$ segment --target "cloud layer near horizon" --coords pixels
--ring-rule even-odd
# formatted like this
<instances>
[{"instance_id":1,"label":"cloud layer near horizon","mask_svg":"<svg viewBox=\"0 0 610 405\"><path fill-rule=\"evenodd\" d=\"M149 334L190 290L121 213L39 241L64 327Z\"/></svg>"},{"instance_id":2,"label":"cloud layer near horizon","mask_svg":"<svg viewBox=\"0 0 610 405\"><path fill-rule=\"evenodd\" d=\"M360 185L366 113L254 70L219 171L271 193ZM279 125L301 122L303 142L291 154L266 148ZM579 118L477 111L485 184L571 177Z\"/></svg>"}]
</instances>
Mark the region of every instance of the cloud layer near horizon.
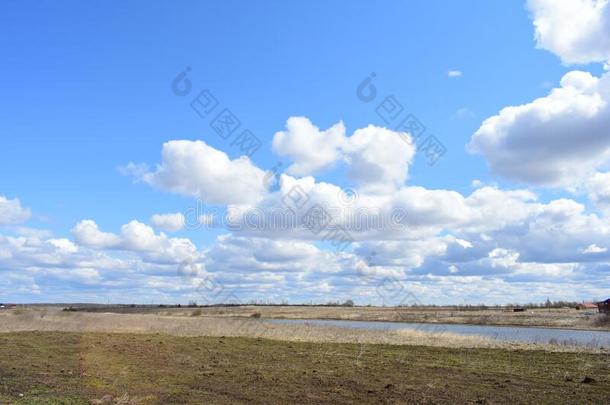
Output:
<instances>
[{"instance_id":1,"label":"cloud layer near horizon","mask_svg":"<svg viewBox=\"0 0 610 405\"><path fill-rule=\"evenodd\" d=\"M54 237L47 233L22 227L0 237L0 266L16 269L0 285L4 292L18 285L51 300L61 295L93 298L115 293L118 301L125 291L137 298L144 294L159 302L192 299L202 303L225 301L229 299L303 302L354 299L360 303L395 304L415 295L421 302L454 303L506 303L512 301L541 300L548 296L577 300L598 296L607 288L610 254L610 226L604 210L589 212L583 204L565 197L543 202L529 189L504 190L480 184L467 196L452 190L432 189L408 184L405 177L387 175L387 187L371 188L367 177L353 190L309 176L277 175L277 188L269 187L264 171L248 160L229 160L224 154L201 141L169 141L163 146L162 161L155 171L146 171L135 175L154 187L224 203L223 213L198 212L199 225L225 229L212 243L198 247L188 237L171 237L152 228L176 233L193 226L184 212L152 215L149 225L138 220L127 221L117 232L101 228L93 219L81 220L72 229L72 239ZM207 178L190 170L203 167L211 177L216 172L208 170L209 160L220 159L221 164L253 174L261 188L244 178L237 188L232 182ZM3 199L11 208L11 225L26 221L30 213L15 200ZM595 177L591 200L602 208L608 198L598 183L606 184L606 176ZM321 207L328 216L326 226L318 228L305 220L313 207ZM364 136L365 144L371 133L392 137L408 147L403 135L375 127L366 127ZM411 149L403 162L378 162L380 173L389 173L411 163ZM349 155L360 143L357 129L351 137L344 137L341 154ZM290 149L290 142L301 143L299 136L285 135L282 148ZM330 230L343 230L348 236L347 247L341 235ZM313 125L302 117L299 124L311 129ZM309 156L296 156L296 162L309 162ZM571 287L576 283L583 287L577 292ZM224 214L226 222L217 222Z\"/></svg>"}]
</instances>

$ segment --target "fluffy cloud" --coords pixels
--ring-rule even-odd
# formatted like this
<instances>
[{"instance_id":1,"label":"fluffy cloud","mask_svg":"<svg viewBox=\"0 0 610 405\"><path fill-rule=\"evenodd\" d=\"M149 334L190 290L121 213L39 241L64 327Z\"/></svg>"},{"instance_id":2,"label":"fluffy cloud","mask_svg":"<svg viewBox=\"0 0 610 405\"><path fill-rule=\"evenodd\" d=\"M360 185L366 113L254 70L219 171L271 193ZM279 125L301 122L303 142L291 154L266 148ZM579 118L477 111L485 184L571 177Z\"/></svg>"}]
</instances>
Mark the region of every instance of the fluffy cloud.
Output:
<instances>
[{"instance_id":1,"label":"fluffy cloud","mask_svg":"<svg viewBox=\"0 0 610 405\"><path fill-rule=\"evenodd\" d=\"M51 239L47 240L47 242L56 248L58 252L62 253L66 253L69 254L77 252L78 248L77 247L73 242L69 240L64 238L59 238L61 239Z\"/></svg>"},{"instance_id":2,"label":"fluffy cloud","mask_svg":"<svg viewBox=\"0 0 610 405\"><path fill-rule=\"evenodd\" d=\"M82 220L74 226L71 231L77 243L84 246L96 248L109 248L118 246L120 243L120 238L115 234L100 231L97 224L92 220Z\"/></svg>"},{"instance_id":3,"label":"fluffy cloud","mask_svg":"<svg viewBox=\"0 0 610 405\"><path fill-rule=\"evenodd\" d=\"M508 178L533 184L557 186L572 186L581 182L599 168L608 164L610 156L610 85L610 72L598 77L582 71L571 71L562 78L560 87L553 90L548 96L539 98L530 103L518 106L505 107L498 115L486 119L470 140L470 150L484 155L493 171Z\"/></svg>"},{"instance_id":4,"label":"fluffy cloud","mask_svg":"<svg viewBox=\"0 0 610 405\"><path fill-rule=\"evenodd\" d=\"M21 269L26 272L38 269L64 269L69 270L95 267L99 269L118 268L124 268L124 263L119 259L114 259L102 253L77 246L70 240L63 238L52 238L46 239L35 236L21 236L17 237L5 235L0 235L0 266L8 266L12 268Z\"/></svg>"},{"instance_id":5,"label":"fluffy cloud","mask_svg":"<svg viewBox=\"0 0 610 405\"><path fill-rule=\"evenodd\" d=\"M523 262L519 261L520 255L518 252L501 248L493 249L489 254L489 263L492 269L503 268L510 270L513 277L517 277L521 280L528 278L544 279L546 277L566 277L571 275L578 264L572 263L545 263Z\"/></svg>"},{"instance_id":6,"label":"fluffy cloud","mask_svg":"<svg viewBox=\"0 0 610 405\"><path fill-rule=\"evenodd\" d=\"M277 132L274 136L272 145L275 152L280 155L290 157L294 162L288 169L289 173L300 176L313 174L327 168L341 158L340 149L345 142L345 127L341 121L323 132L304 117L292 117L287 120L286 131Z\"/></svg>"},{"instance_id":7,"label":"fluffy cloud","mask_svg":"<svg viewBox=\"0 0 610 405\"><path fill-rule=\"evenodd\" d=\"M286 239L271 240L266 238L254 238L233 236L229 234L219 236L216 243L207 254L207 267L216 271L221 270L229 272L251 271L304 272L326 272L339 271L340 268L333 264L336 260L330 252L326 252L309 243ZM324 260L328 260L328 265L323 265Z\"/></svg>"},{"instance_id":8,"label":"fluffy cloud","mask_svg":"<svg viewBox=\"0 0 610 405\"><path fill-rule=\"evenodd\" d=\"M80 245L91 248L114 249L133 252L137 252L144 261L156 263L179 263L186 260L195 260L201 256L196 247L190 240L183 238L168 238L164 233L156 234L150 226L134 220L122 226L120 235L100 231L97 224L91 220L83 220L76 224L72 231L76 242Z\"/></svg>"},{"instance_id":9,"label":"fluffy cloud","mask_svg":"<svg viewBox=\"0 0 610 405\"><path fill-rule=\"evenodd\" d=\"M605 73L598 77L584 71L571 71L562 78L560 87L554 89L547 95L524 105L505 107L498 115L488 118L474 134L469 145L471 151L484 155L493 171L508 178L532 184L574 188L584 185L590 188L592 184L599 185L602 180L596 171L606 169L610 159L610 73ZM531 11L536 32L537 45L556 54L567 63L610 62L610 2L606 0L528 0L528 7ZM593 190L590 194L595 202L605 199Z\"/></svg>"},{"instance_id":10,"label":"fluffy cloud","mask_svg":"<svg viewBox=\"0 0 610 405\"><path fill-rule=\"evenodd\" d=\"M118 234L102 232L92 220L81 221L72 230L77 245L61 239L47 240L31 251L30 257L47 266L78 262L77 269L93 269L89 282L106 283L108 276L92 259L82 260L88 249L134 266L146 280L141 283L172 296L178 294L200 301L222 301L233 295L243 302L250 299L305 301L360 297L366 302L391 303L389 297L379 296L376 286L389 278L413 294L434 297L431 288L446 288L448 297L460 297L460 290L469 291L473 283L482 287L478 301L497 296L490 288L501 286L506 290L523 292L521 300L528 299L533 283L540 283L537 294L550 296L548 286L561 282L606 284L604 273L610 258L609 247L610 225L594 213L588 213L583 205L567 198L542 203L536 194L527 190L505 190L480 184L471 194L463 195L455 191L402 185L405 177L393 176L399 167L408 167L403 154L389 154L383 167L376 163L383 150L375 146L388 142L405 142L373 126L355 131L339 148L340 158L348 163L348 174L359 177L361 186L354 196L337 185L307 177L280 176L279 189L262 193L256 201L227 207L231 221L228 225L231 234L221 236L203 251L199 251L189 239L171 238L138 221L126 223ZM332 227L343 227L353 240L346 250L335 252L337 237L324 231L317 233L305 227L302 218L313 205L322 206L329 213ZM211 276L227 297L203 297L196 285ZM176 266L185 262L197 275L176 285L161 277L176 273ZM151 217L151 223L158 227L183 223L184 217L179 215ZM377 174L370 179L383 179L388 188L367 187L366 174L375 170ZM589 189L599 193L597 203L603 203L603 189L598 185L606 181L601 173ZM202 223L216 222L220 216L197 210ZM0 248L0 259L15 261L13 249L4 254ZM295 188L302 193L299 205L293 200ZM274 216L278 211L289 214L289 218ZM21 247L21 257L29 249ZM36 285L45 285L35 278Z\"/></svg>"},{"instance_id":11,"label":"fluffy cloud","mask_svg":"<svg viewBox=\"0 0 610 405\"><path fill-rule=\"evenodd\" d=\"M181 213L172 213L168 214L155 214L151 217L150 221L153 226L158 229L164 230L168 232L175 232L180 230L184 227L185 223L185 216Z\"/></svg>"},{"instance_id":12,"label":"fluffy cloud","mask_svg":"<svg viewBox=\"0 0 610 405\"><path fill-rule=\"evenodd\" d=\"M594 203L597 208L608 216L610 215L610 172L604 173L596 173L587 181L585 186L588 192L589 199Z\"/></svg>"},{"instance_id":13,"label":"fluffy cloud","mask_svg":"<svg viewBox=\"0 0 610 405\"><path fill-rule=\"evenodd\" d=\"M197 197L209 204L234 204L251 203L259 200L266 189L264 178L265 172L254 165L246 156L232 160L223 152L209 146L203 141L174 140L164 143L162 153L162 161L153 172L145 170L143 165L128 164L123 171L128 171L138 179L154 186L162 190L188 196Z\"/></svg>"},{"instance_id":14,"label":"fluffy cloud","mask_svg":"<svg viewBox=\"0 0 610 405\"><path fill-rule=\"evenodd\" d=\"M356 130L346 143L343 148L349 169L348 175L360 185L362 189L375 192L390 192L404 183L407 177L408 168L412 161L415 152L415 148L408 135L369 125L365 128Z\"/></svg>"},{"instance_id":15,"label":"fluffy cloud","mask_svg":"<svg viewBox=\"0 0 610 405\"><path fill-rule=\"evenodd\" d=\"M301 176L312 175L341 161L347 165L349 177L365 189L381 192L387 192L404 183L407 177L408 167L412 161L415 149L408 134L399 133L383 128L372 126L356 130L352 136L347 137L344 125L340 122L322 132L305 117L292 117L287 120L286 131L277 132L273 137L273 150L280 155L289 157L293 162L286 173Z\"/></svg>"},{"instance_id":16,"label":"fluffy cloud","mask_svg":"<svg viewBox=\"0 0 610 405\"><path fill-rule=\"evenodd\" d=\"M152 228L147 225L134 220L122 226L121 231L121 247L124 249L140 252L146 260L163 263L181 262L187 260L195 260L199 255L196 246L189 239L183 238L168 238L164 233L156 234Z\"/></svg>"},{"instance_id":17,"label":"fluffy cloud","mask_svg":"<svg viewBox=\"0 0 610 405\"><path fill-rule=\"evenodd\" d=\"M20 223L24 222L30 218L31 214L30 210L22 207L20 202L18 198L13 199L9 199L4 196L0 195L0 226L5 225L11 225Z\"/></svg>"},{"instance_id":18,"label":"fluffy cloud","mask_svg":"<svg viewBox=\"0 0 610 405\"><path fill-rule=\"evenodd\" d=\"M586 254L590 254L601 253L607 252L607 250L609 249L600 247L595 244L591 244L586 248L582 250L582 253Z\"/></svg>"},{"instance_id":19,"label":"fluffy cloud","mask_svg":"<svg viewBox=\"0 0 610 405\"><path fill-rule=\"evenodd\" d=\"M0 269L12 269L4 272L0 280L0 294L8 300L31 300L33 295L41 295L45 301L66 302L76 302L91 301L105 302L109 297L113 302L126 302L126 297L141 302L148 302L154 298L158 302L174 302L189 299L193 289L187 281L177 277L177 261L151 261L147 256L150 252L129 251L120 249L106 250L78 245L65 238L47 238L40 234L32 234L25 236L12 236L0 234ZM147 244L150 248L162 250L167 243L161 238L155 243ZM201 258L196 256L192 259L196 261Z\"/></svg>"},{"instance_id":20,"label":"fluffy cloud","mask_svg":"<svg viewBox=\"0 0 610 405\"><path fill-rule=\"evenodd\" d=\"M587 213L583 205L568 199L558 199L545 204L536 204L530 208L527 216L519 223L514 223L504 228L491 230L485 233L488 240L475 240L476 235L467 235L476 247L484 246L488 249L499 246L519 253L522 260L526 262L549 263L573 263L593 260L589 257L583 256L583 247L589 246L593 244L603 248L607 248L610 235L610 226L606 221L594 214ZM594 258L596 260L608 260L608 256Z\"/></svg>"},{"instance_id":21,"label":"fluffy cloud","mask_svg":"<svg viewBox=\"0 0 610 405\"><path fill-rule=\"evenodd\" d=\"M222 235L201 251L187 238L172 238L139 221L128 222L116 233L102 231L93 220L82 220L72 228L73 241L39 230L11 229L15 236L0 235L0 268L16 269L0 282L0 293L15 291L15 285L26 286L33 293L68 294L79 287L146 297L149 293L161 300L227 301L236 296L241 303L252 299L297 302L355 299L363 303L395 304L404 300L382 294L384 280L399 286L400 294L425 302L467 302L491 302L522 301L542 297L587 299L609 287L607 275L610 270L610 223L596 212L588 212L584 204L565 198L543 202L530 190L506 190L477 183L471 194L404 184L414 148L394 132L371 126L359 129L347 138L342 123L322 133L304 118L289 122L287 131L278 137L279 149L294 159L294 170L303 173L324 169L339 161L344 162L348 173L359 185L356 195L328 181L281 174L278 189L266 190L263 172L247 160L234 160L199 141L174 141L164 144L162 162L154 172L138 164L127 168L139 179L162 189L228 204L230 234ZM602 168L608 146L602 134L583 117L604 121L607 86L605 79L574 71L562 79L562 87L541 100L519 107L512 107L485 122L470 145L488 156L526 156L521 161L545 184L581 182L586 173ZM353 240L346 250L335 252L337 236L305 228L302 217L316 204L328 211L331 227L343 227ZM608 201L608 173L599 172L582 184L602 212ZM182 230L186 217L180 213L154 215L149 221L156 229ZM588 157L587 169L573 177L558 164L572 161L571 154ZM568 118L554 126L549 122L570 116L588 129L577 142L569 138ZM293 146L323 147L325 136L333 140L321 159ZM224 296L208 297L200 288L209 276ZM201 212L197 206L196 216L201 224L214 225L220 218L217 213ZM251 190L248 199L231 193L237 188ZM191 277L179 277L181 266L193 273ZM583 285L578 295L569 285ZM279 210L289 214L288 218L274 216ZM237 186L232 182L235 177L244 177ZM519 170L507 163L500 168ZM533 130L541 126L556 132ZM294 202L294 189L302 193ZM204 177L197 169L208 170ZM587 145L599 141L595 149ZM258 184L250 183L251 174Z\"/></svg>"},{"instance_id":22,"label":"fluffy cloud","mask_svg":"<svg viewBox=\"0 0 610 405\"><path fill-rule=\"evenodd\" d=\"M466 197L452 190L432 190L417 186L402 187L392 193L382 194L362 192L352 197L336 185L324 182L316 182L313 177L295 178L282 174L280 189L267 195L260 203L254 206L231 210L231 220L229 228L235 232L272 238L287 237L314 240L329 237L343 238L343 233L336 235L329 231L313 232L305 226L305 220L313 207L323 207L327 225L326 229L343 227L355 241L374 240L394 240L415 239L433 236L448 230L482 233L521 225L534 213L541 209L535 194L525 190L502 190L491 187L481 187Z\"/></svg>"},{"instance_id":23,"label":"fluffy cloud","mask_svg":"<svg viewBox=\"0 0 610 405\"><path fill-rule=\"evenodd\" d=\"M551 51L560 57L564 63L577 64L584 64L592 62L605 62L610 60L610 3L606 0L528 0L528 7L532 14L535 28L535 34L538 47Z\"/></svg>"},{"instance_id":24,"label":"fluffy cloud","mask_svg":"<svg viewBox=\"0 0 610 405\"><path fill-rule=\"evenodd\" d=\"M221 235L216 244L209 250L206 260L206 266L214 277L217 283L223 286L223 291L218 292L229 295L229 291L240 297L244 296L261 301L275 300L276 302L289 297L292 302L307 302L313 299L320 302L353 298L360 294L357 289L378 284L381 279L390 275L398 277L401 272L382 267L372 268L356 255L349 253L335 254L321 249L311 244L293 240L271 240L263 238L238 237L231 235Z\"/></svg>"},{"instance_id":25,"label":"fluffy cloud","mask_svg":"<svg viewBox=\"0 0 610 405\"><path fill-rule=\"evenodd\" d=\"M320 204L330 215L330 225L343 227L353 240L352 246L359 255L365 257L373 251L377 252L377 261L383 265L437 272L440 266L430 271L425 262L435 258L443 262L444 269L455 262L473 263L474 267L464 266L462 273L473 271L484 274L489 264L475 262L499 246L517 252L525 263L572 263L591 260L583 255L583 247L593 244L606 249L610 235L610 225L594 213L587 213L583 205L569 199L558 199L546 203L540 202L535 194L526 190L502 190L492 187L482 187L465 196L451 190L429 190L422 187L405 187L389 195L360 194L348 207L341 201L342 190L335 185L315 182L313 178L296 179L284 175L281 189L272 194L259 205L241 212L240 226L231 228L236 234L275 239L290 238L314 241L334 238L332 231L315 233L305 227L301 219L312 205ZM284 210L282 216L274 209L290 203L290 190L298 186L305 194L305 205ZM397 218L391 215L398 212L405 216ZM506 271L517 269L508 265ZM606 260L605 256L595 260Z\"/></svg>"},{"instance_id":26,"label":"fluffy cloud","mask_svg":"<svg viewBox=\"0 0 610 405\"><path fill-rule=\"evenodd\" d=\"M272 229L252 235L238 232L221 236L203 252L198 251L190 240L169 237L136 220L122 226L119 235L103 232L89 219L74 226L75 243L63 238L49 238L35 233L28 236L0 236L0 267L20 269L0 284L1 292L17 283L48 295L50 286L55 285L52 293L67 292L79 285L146 295L146 288L157 299L183 300L192 299L202 302L226 301L231 297L240 301L259 300L302 302L354 298L362 302L393 304L402 300L393 293L384 295L381 285L389 280L396 290L422 302L438 302L438 291L444 291L444 302L507 302L493 288L511 291L510 301L522 301L542 297L586 299L608 287L607 271L610 225L595 215L587 213L583 205L565 198L541 204L531 192L519 190L508 191L484 186L466 197L449 190L429 190L419 187L407 187L390 196L362 195L355 201L368 201L385 210L400 204L409 209L406 219L407 227L393 232L352 232L363 237L345 252L335 253L332 248L318 244L310 232L301 234L290 229ZM312 178L296 179L287 177L283 184L299 184L308 189L313 201L328 201L340 189L335 185L315 182ZM177 274L178 265L185 262L198 270L196 276L185 279ZM209 291L196 287L212 276L216 289ZM562 287L561 283L578 283L584 287L578 293Z\"/></svg>"}]
</instances>

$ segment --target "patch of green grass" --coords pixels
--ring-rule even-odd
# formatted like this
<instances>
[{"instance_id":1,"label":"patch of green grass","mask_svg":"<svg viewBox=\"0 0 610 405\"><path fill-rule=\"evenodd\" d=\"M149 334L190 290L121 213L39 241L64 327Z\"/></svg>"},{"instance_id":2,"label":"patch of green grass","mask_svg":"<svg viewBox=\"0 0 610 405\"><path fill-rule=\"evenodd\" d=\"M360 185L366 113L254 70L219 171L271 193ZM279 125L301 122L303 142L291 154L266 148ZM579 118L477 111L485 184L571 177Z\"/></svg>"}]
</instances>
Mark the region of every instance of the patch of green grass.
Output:
<instances>
[{"instance_id":1,"label":"patch of green grass","mask_svg":"<svg viewBox=\"0 0 610 405\"><path fill-rule=\"evenodd\" d=\"M28 332L0 334L0 403L79 404L111 395L115 404L288 403L322 403L437 402L456 403L472 402L513 403L607 403L610 398L610 374L608 357L603 355L491 349L452 349L435 347L286 342L248 338L182 337L162 335L46 333ZM593 377L593 383L580 383L583 376Z\"/></svg>"}]
</instances>

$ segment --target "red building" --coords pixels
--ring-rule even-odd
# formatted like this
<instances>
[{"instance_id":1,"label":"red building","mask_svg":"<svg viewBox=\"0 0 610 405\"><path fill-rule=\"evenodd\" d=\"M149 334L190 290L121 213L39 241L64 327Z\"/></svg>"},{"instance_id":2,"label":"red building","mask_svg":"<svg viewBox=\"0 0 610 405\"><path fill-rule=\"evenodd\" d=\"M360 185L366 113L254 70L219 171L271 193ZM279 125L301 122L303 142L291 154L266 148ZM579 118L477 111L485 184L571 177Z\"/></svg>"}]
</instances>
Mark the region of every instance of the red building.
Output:
<instances>
[{"instance_id":1,"label":"red building","mask_svg":"<svg viewBox=\"0 0 610 405\"><path fill-rule=\"evenodd\" d=\"M590 302L582 302L584 303L577 304L576 307L577 310L598 309L598 305L596 303Z\"/></svg>"}]
</instances>

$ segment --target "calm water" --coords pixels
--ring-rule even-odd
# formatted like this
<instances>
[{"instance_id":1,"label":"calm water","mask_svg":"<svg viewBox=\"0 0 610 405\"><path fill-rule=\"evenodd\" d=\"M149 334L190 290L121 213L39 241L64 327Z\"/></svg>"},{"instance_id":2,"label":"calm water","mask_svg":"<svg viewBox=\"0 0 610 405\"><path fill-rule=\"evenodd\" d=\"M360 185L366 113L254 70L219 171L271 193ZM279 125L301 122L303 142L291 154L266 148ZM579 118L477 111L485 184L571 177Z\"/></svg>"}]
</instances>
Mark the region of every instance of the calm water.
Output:
<instances>
[{"instance_id":1,"label":"calm water","mask_svg":"<svg viewBox=\"0 0 610 405\"><path fill-rule=\"evenodd\" d=\"M408 323L396 322L380 322L337 320L307 320L285 319L267 319L267 321L275 323L323 325L350 328L359 328L377 330L390 330L405 329L436 333L448 332L463 335L477 335L504 341L563 344L597 347L610 348L610 332L602 331L593 331L562 329L554 329L504 326L449 324Z\"/></svg>"}]
</instances>

